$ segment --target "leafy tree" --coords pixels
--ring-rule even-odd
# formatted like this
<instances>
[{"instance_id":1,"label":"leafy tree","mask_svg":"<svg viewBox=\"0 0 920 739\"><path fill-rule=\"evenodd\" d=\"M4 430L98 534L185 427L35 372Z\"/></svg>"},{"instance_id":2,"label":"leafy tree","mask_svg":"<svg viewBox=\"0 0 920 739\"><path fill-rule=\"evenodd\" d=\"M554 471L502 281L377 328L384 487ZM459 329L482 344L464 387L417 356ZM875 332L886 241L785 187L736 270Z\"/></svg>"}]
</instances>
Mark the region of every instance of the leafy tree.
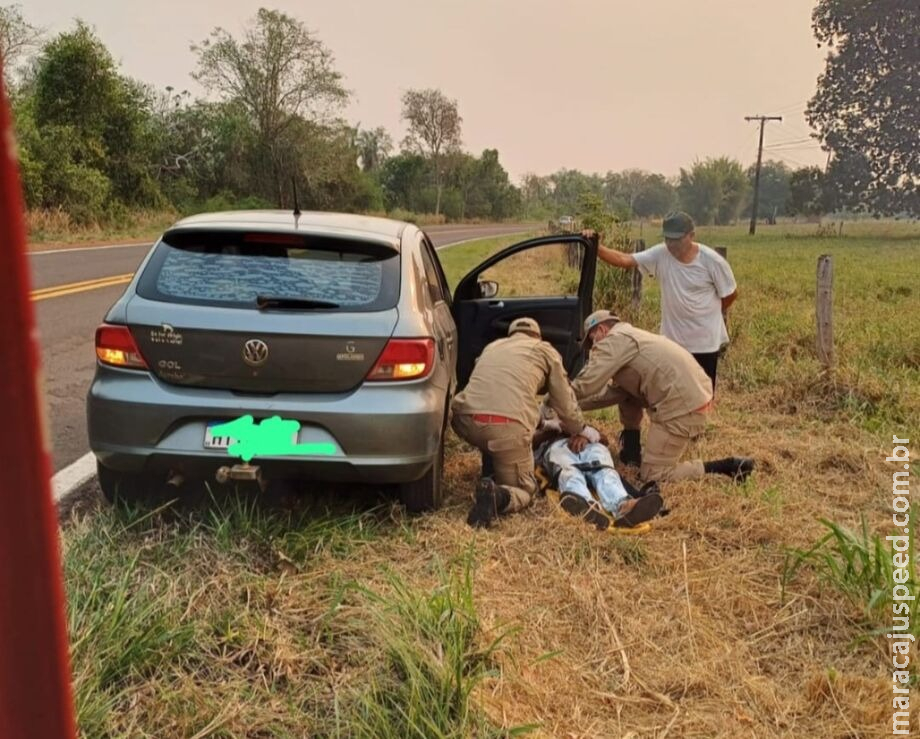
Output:
<instances>
[{"instance_id":1,"label":"leafy tree","mask_svg":"<svg viewBox=\"0 0 920 739\"><path fill-rule=\"evenodd\" d=\"M681 169L678 191L679 199L682 208L687 211L700 223L706 225L724 225L733 222L739 215L748 191L748 181L741 164L735 160L725 157L696 161L689 170Z\"/></svg>"},{"instance_id":2,"label":"leafy tree","mask_svg":"<svg viewBox=\"0 0 920 739\"><path fill-rule=\"evenodd\" d=\"M647 218L659 216L663 216L674 209L677 197L674 186L661 174L651 174L647 179L643 187L637 194L633 202L633 213L640 218Z\"/></svg>"},{"instance_id":3,"label":"leafy tree","mask_svg":"<svg viewBox=\"0 0 920 739\"><path fill-rule=\"evenodd\" d=\"M872 2L848 0L820 0L812 14L813 29L819 43L831 47L823 74L818 78L818 88L805 113L809 123L820 132L821 141L840 163L838 182L840 193L848 199L855 194L876 212L889 214L905 211L920 215L920 73L920 4L912 0L876 0ZM865 188L857 193L853 187Z\"/></svg>"},{"instance_id":4,"label":"leafy tree","mask_svg":"<svg viewBox=\"0 0 920 739\"><path fill-rule=\"evenodd\" d=\"M65 207L79 220L90 220L104 216L104 211L122 204L150 206L162 205L163 199L150 167L155 141L150 92L146 87L120 75L109 52L88 26L78 21L75 31L60 34L45 46L36 64L34 77L17 108L17 120L23 117L22 128L30 133L23 140L23 146L41 183L40 190L31 190L35 198L40 191L39 207Z\"/></svg>"},{"instance_id":5,"label":"leafy tree","mask_svg":"<svg viewBox=\"0 0 920 739\"><path fill-rule=\"evenodd\" d=\"M615 210L624 210L629 214L633 212L635 200L644 187L649 174L643 170L635 169L629 169L618 173L608 172L604 182L605 198L608 207Z\"/></svg>"},{"instance_id":6,"label":"leafy tree","mask_svg":"<svg viewBox=\"0 0 920 739\"><path fill-rule=\"evenodd\" d=\"M35 114L37 125L72 126L80 137L88 141L102 138L108 126L107 116L110 109L123 101L121 86L123 82L119 77L114 60L104 45L84 22L78 21L74 32L62 33L45 46L40 57L34 84ZM100 159L105 152L99 150Z\"/></svg>"},{"instance_id":7,"label":"leafy tree","mask_svg":"<svg viewBox=\"0 0 920 739\"><path fill-rule=\"evenodd\" d=\"M424 157L418 154L410 153L402 153L388 159L382 166L380 174L380 182L383 189L384 201L387 211L399 208L418 212L423 211L422 202L423 191L427 183L429 172L428 164Z\"/></svg>"},{"instance_id":8,"label":"leafy tree","mask_svg":"<svg viewBox=\"0 0 920 739\"><path fill-rule=\"evenodd\" d=\"M775 223L775 217L785 215L790 195L790 181L791 171L784 162L768 161L762 163L761 170L758 215L767 218L770 223ZM749 189L752 195L756 172L756 165L752 165L747 171ZM748 215L753 207L751 198L745 207Z\"/></svg>"},{"instance_id":9,"label":"leafy tree","mask_svg":"<svg viewBox=\"0 0 920 739\"><path fill-rule=\"evenodd\" d=\"M824 198L825 212L830 212L846 210L854 212L873 211L877 214L890 212L885 203L891 204L892 200L885 194L869 195L872 190L874 177L873 164L863 152L851 150L837 151L830 163L825 179L824 188Z\"/></svg>"},{"instance_id":10,"label":"leafy tree","mask_svg":"<svg viewBox=\"0 0 920 739\"><path fill-rule=\"evenodd\" d=\"M426 89L422 90L408 90L402 97L402 117L408 124L408 133L403 145L410 150L426 154L431 158L434 168L436 192L435 215L440 214L445 160L445 155L459 148L461 141L461 129L462 119L459 114L457 102L446 97L439 89Z\"/></svg>"},{"instance_id":11,"label":"leafy tree","mask_svg":"<svg viewBox=\"0 0 920 739\"><path fill-rule=\"evenodd\" d=\"M554 215L568 215L578 212L584 201L584 195L589 194L595 195L603 201L604 181L599 175L588 175L576 170L563 169L549 176L551 191L551 201L554 211Z\"/></svg>"},{"instance_id":12,"label":"leafy tree","mask_svg":"<svg viewBox=\"0 0 920 739\"><path fill-rule=\"evenodd\" d=\"M673 209L675 198L674 188L663 175L650 173L642 170L632 169L617 173L608 173L605 179L605 199L610 209L622 211L627 216L635 215L641 218L664 214Z\"/></svg>"},{"instance_id":13,"label":"leafy tree","mask_svg":"<svg viewBox=\"0 0 920 739\"><path fill-rule=\"evenodd\" d=\"M510 182L508 174L499 161L499 152L495 149L485 149L476 164L475 193L482 204L471 210L470 215L474 217L481 217L493 220L501 220L514 214L520 208L520 199L519 192Z\"/></svg>"},{"instance_id":14,"label":"leafy tree","mask_svg":"<svg viewBox=\"0 0 920 739\"><path fill-rule=\"evenodd\" d=\"M793 215L816 216L824 212L825 193L824 195L825 179L823 171L818 167L803 167L791 173L789 180L789 196L788 207L789 213Z\"/></svg>"},{"instance_id":15,"label":"leafy tree","mask_svg":"<svg viewBox=\"0 0 920 739\"><path fill-rule=\"evenodd\" d=\"M190 211L198 201L207 200L221 193L251 193L258 190L251 174L253 153L255 149L255 133L248 115L239 103L215 103L200 101L189 103L187 92L162 98L157 107L158 137L155 160L156 176L173 203Z\"/></svg>"},{"instance_id":16,"label":"leafy tree","mask_svg":"<svg viewBox=\"0 0 920 739\"><path fill-rule=\"evenodd\" d=\"M43 34L42 30L28 23L24 18L18 5L0 6L0 58L3 62L5 84L9 86L11 79L11 73L22 60L26 53L38 47Z\"/></svg>"},{"instance_id":17,"label":"leafy tree","mask_svg":"<svg viewBox=\"0 0 920 739\"><path fill-rule=\"evenodd\" d=\"M393 148L392 139L387 131L382 126L371 130L358 130L356 137L356 142L363 172L373 172L378 170L390 154Z\"/></svg>"},{"instance_id":18,"label":"leafy tree","mask_svg":"<svg viewBox=\"0 0 920 739\"><path fill-rule=\"evenodd\" d=\"M290 202L288 183L294 172L287 167L298 158L290 155L291 129L299 127L301 118L317 121L346 102L348 95L341 82L341 76L334 68L332 55L325 45L306 29L303 23L281 12L260 8L254 20L239 40L222 28L215 28L208 39L191 49L198 54L198 68L192 76L210 90L218 92L224 100L238 102L251 118L259 153L269 162L270 171L262 173L260 191L265 197L276 198L280 205Z\"/></svg>"},{"instance_id":19,"label":"leafy tree","mask_svg":"<svg viewBox=\"0 0 920 739\"><path fill-rule=\"evenodd\" d=\"M526 216L541 219L546 218L552 215L551 194L552 186L548 177L542 177L532 173L523 174L520 192L523 212Z\"/></svg>"}]
</instances>

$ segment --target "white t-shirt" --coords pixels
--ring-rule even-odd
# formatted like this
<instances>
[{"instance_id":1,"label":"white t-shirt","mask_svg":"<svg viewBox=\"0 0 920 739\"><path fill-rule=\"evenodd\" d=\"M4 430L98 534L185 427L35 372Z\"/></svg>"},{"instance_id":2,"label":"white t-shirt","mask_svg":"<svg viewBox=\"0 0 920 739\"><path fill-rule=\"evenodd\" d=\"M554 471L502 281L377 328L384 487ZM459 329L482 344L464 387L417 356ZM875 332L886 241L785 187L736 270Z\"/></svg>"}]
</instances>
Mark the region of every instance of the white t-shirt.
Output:
<instances>
[{"instance_id":1,"label":"white t-shirt","mask_svg":"<svg viewBox=\"0 0 920 739\"><path fill-rule=\"evenodd\" d=\"M700 244L698 253L692 262L684 264L671 255L664 242L634 255L642 274L658 279L661 285L662 320L659 332L693 353L708 353L716 351L729 340L721 309L721 299L735 292L736 284L732 271L726 260L710 247Z\"/></svg>"}]
</instances>

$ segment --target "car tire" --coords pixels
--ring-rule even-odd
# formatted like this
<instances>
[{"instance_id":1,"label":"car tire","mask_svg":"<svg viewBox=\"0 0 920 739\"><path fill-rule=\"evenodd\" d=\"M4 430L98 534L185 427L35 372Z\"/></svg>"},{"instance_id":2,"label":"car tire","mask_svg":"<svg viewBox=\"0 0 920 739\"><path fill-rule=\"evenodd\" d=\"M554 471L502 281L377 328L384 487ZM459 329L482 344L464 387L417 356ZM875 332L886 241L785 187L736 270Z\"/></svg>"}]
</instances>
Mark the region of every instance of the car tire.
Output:
<instances>
[{"instance_id":1,"label":"car tire","mask_svg":"<svg viewBox=\"0 0 920 739\"><path fill-rule=\"evenodd\" d=\"M416 513L437 510L443 502L443 494L442 479L445 450L445 435L443 429L439 439L438 450L434 462L422 478L413 482L405 483L400 486L400 498L409 513Z\"/></svg>"},{"instance_id":2,"label":"car tire","mask_svg":"<svg viewBox=\"0 0 920 739\"><path fill-rule=\"evenodd\" d=\"M105 500L111 504L124 503L135 503L147 501L151 487L149 479L144 474L128 473L108 468L97 462L97 476L100 489Z\"/></svg>"}]
</instances>

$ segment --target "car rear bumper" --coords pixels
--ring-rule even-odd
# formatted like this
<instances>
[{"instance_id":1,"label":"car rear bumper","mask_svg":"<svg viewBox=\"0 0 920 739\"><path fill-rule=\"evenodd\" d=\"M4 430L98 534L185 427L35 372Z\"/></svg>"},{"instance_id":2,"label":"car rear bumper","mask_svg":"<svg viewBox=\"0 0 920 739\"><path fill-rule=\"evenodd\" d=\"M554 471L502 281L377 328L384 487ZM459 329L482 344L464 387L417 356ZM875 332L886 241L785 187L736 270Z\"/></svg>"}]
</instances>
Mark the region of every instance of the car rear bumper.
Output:
<instances>
[{"instance_id":1,"label":"car rear bumper","mask_svg":"<svg viewBox=\"0 0 920 739\"><path fill-rule=\"evenodd\" d=\"M203 448L207 423L229 421L248 414L259 420L274 416L301 423L299 442L325 442L335 447L335 454L255 457L251 463L260 465L266 475L337 481L400 483L419 479L431 465L437 453L445 412L445 392L428 381L384 385L367 383L348 394L309 395L288 393L266 396L167 385L148 373L99 366L87 397L87 417L90 448L104 466L126 472L163 472L174 470L195 477L211 477L219 467L243 462L224 450Z\"/></svg>"}]
</instances>

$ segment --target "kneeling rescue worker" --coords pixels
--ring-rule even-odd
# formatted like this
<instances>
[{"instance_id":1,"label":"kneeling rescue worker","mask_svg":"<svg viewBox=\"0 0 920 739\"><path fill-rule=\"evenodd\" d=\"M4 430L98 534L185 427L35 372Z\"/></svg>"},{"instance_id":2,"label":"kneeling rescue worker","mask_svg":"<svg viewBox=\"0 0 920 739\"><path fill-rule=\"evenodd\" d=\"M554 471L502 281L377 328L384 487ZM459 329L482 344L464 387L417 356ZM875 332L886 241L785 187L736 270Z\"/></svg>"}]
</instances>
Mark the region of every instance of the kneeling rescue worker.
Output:
<instances>
[{"instance_id":1,"label":"kneeling rescue worker","mask_svg":"<svg viewBox=\"0 0 920 739\"><path fill-rule=\"evenodd\" d=\"M530 504L538 489L534 468L532 437L540 416L538 394L548 393L546 403L556 412L565 433L573 437L582 436L589 442L599 442L599 433L585 424L559 354L551 344L543 341L538 323L533 318L521 317L510 323L508 337L490 342L480 355L467 385L452 401L452 427L459 436L491 457L494 467L494 479L484 476L477 485L474 504L467 519L469 526L487 527L498 515L522 510Z\"/></svg>"},{"instance_id":2,"label":"kneeling rescue worker","mask_svg":"<svg viewBox=\"0 0 920 739\"><path fill-rule=\"evenodd\" d=\"M691 441L703 433L713 395L711 380L688 351L668 338L633 327L608 310L598 310L586 319L584 327L586 345L591 348L589 360L571 384L583 410L618 405L623 429L620 461L640 465L640 478L645 481L664 482L699 478L708 472L726 475L738 481L746 479L754 468L754 460L746 457L732 457L706 462L699 460L681 462L680 458ZM650 422L645 453L640 452L639 433L644 408L648 410Z\"/></svg>"}]
</instances>

